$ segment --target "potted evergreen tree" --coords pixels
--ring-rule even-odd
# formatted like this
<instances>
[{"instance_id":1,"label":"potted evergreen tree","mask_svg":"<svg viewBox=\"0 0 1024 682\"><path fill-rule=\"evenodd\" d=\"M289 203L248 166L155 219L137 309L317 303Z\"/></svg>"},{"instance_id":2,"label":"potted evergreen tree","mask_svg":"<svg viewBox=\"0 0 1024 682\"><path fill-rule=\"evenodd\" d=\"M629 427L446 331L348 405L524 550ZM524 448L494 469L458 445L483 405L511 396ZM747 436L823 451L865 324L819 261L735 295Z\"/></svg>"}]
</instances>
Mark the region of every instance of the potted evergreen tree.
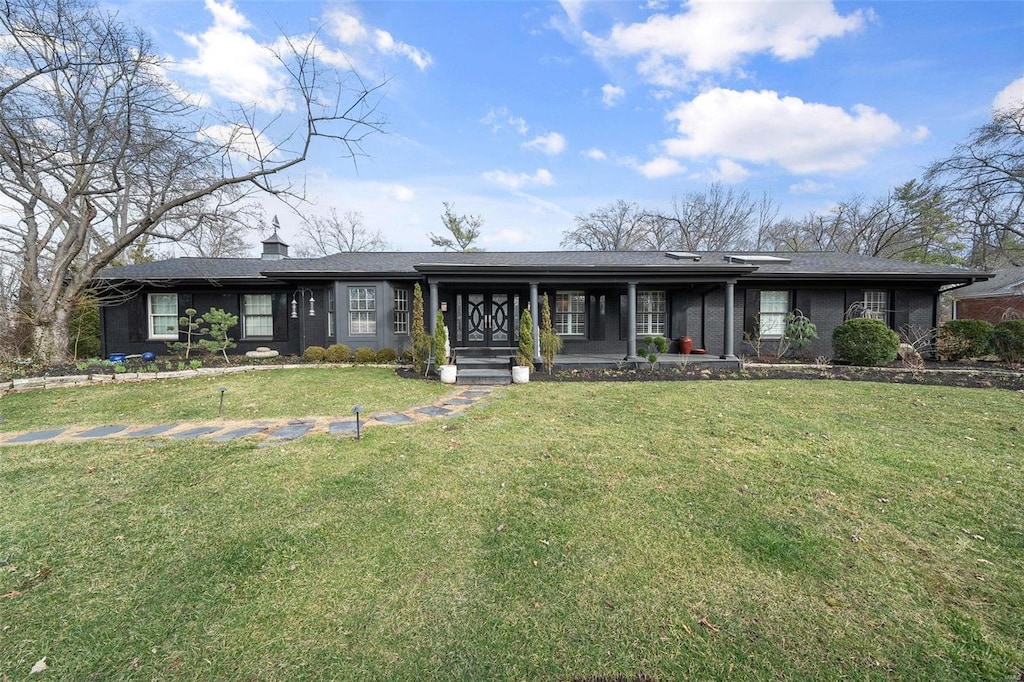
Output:
<instances>
[{"instance_id":1,"label":"potted evergreen tree","mask_svg":"<svg viewBox=\"0 0 1024 682\"><path fill-rule=\"evenodd\" d=\"M435 361L441 382L447 384L455 384L457 379L457 365L452 361L448 329L444 322L443 312L438 311L435 325L434 346Z\"/></svg>"},{"instance_id":2,"label":"potted evergreen tree","mask_svg":"<svg viewBox=\"0 0 1024 682\"><path fill-rule=\"evenodd\" d=\"M532 360L533 354L533 341L532 330L533 324L531 312L527 309L522 312L519 329L519 344L516 359L516 365L512 367L512 382L518 384L528 383L529 379L529 373L534 367Z\"/></svg>"}]
</instances>

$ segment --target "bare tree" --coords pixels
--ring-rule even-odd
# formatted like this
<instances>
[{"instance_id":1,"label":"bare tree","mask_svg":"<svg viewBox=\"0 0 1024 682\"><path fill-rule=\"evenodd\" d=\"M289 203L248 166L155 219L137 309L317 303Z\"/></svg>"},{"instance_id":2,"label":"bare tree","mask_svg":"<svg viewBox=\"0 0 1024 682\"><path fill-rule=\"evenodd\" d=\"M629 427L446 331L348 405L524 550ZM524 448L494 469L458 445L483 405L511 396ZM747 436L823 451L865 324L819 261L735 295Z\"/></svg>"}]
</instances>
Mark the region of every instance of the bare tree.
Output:
<instances>
[{"instance_id":1,"label":"bare tree","mask_svg":"<svg viewBox=\"0 0 1024 682\"><path fill-rule=\"evenodd\" d=\"M911 180L883 196L870 201L860 196L840 202L826 213L810 213L801 220L788 219L777 222L764 231L760 239L761 248L784 251L834 251L923 262L944 263L959 262L960 245L955 238L955 225L942 208L942 195L937 190Z\"/></svg>"},{"instance_id":2,"label":"bare tree","mask_svg":"<svg viewBox=\"0 0 1024 682\"><path fill-rule=\"evenodd\" d=\"M702 192L692 192L672 200L672 212L653 214L652 219L663 224L662 230L670 230L674 237L673 247L693 251L717 251L731 249L745 249L755 247L759 236L767 232L778 212L767 194L758 200L752 199L747 191L737 192L718 183L714 183Z\"/></svg>"},{"instance_id":3,"label":"bare tree","mask_svg":"<svg viewBox=\"0 0 1024 682\"><path fill-rule=\"evenodd\" d=\"M457 216L452 204L443 201L444 211L441 217L443 225L451 236L439 235L430 232L428 236L433 246L447 250L464 252L479 251L473 244L480 236L483 220L480 216L468 215Z\"/></svg>"},{"instance_id":4,"label":"bare tree","mask_svg":"<svg viewBox=\"0 0 1024 682\"><path fill-rule=\"evenodd\" d=\"M621 199L586 214L575 216L576 227L564 233L561 242L562 247L581 250L602 251L620 251L647 250L653 248L662 248L661 242L665 236L652 234L650 230L651 224L648 214L635 203Z\"/></svg>"},{"instance_id":5,"label":"bare tree","mask_svg":"<svg viewBox=\"0 0 1024 682\"><path fill-rule=\"evenodd\" d=\"M144 34L82 0L2 0L0 7L0 199L17 217L0 225L1 247L20 256L19 311L32 326L35 355L58 363L68 358L68 320L73 306L98 272L139 240L173 241L233 217L240 202L253 192L263 191L298 199L291 187L277 178L305 161L314 142L333 143L352 159L361 153L360 141L381 126L374 113L375 87L369 87L355 74L324 70L317 58L317 35L299 42L285 37L277 43L286 46L275 54L286 80L298 120L278 115L265 122L258 106L223 113L201 107L166 78L163 61Z\"/></svg>"},{"instance_id":6,"label":"bare tree","mask_svg":"<svg viewBox=\"0 0 1024 682\"><path fill-rule=\"evenodd\" d=\"M960 224L971 244L970 262L974 265L989 267L1009 264L1018 265L1024 263L1024 101L1014 107L996 111L991 121L975 130L967 141L955 147L951 156L932 165L926 175L926 180L937 184L948 199L947 209Z\"/></svg>"},{"instance_id":7,"label":"bare tree","mask_svg":"<svg viewBox=\"0 0 1024 682\"><path fill-rule=\"evenodd\" d=\"M329 217L311 216L300 228L300 232L305 241L296 246L296 254L305 257L313 257L329 255L335 253L348 252L386 251L389 247L388 242L379 230L372 231L363 224L363 214L356 211L348 211L340 216L335 208L331 208Z\"/></svg>"}]
</instances>

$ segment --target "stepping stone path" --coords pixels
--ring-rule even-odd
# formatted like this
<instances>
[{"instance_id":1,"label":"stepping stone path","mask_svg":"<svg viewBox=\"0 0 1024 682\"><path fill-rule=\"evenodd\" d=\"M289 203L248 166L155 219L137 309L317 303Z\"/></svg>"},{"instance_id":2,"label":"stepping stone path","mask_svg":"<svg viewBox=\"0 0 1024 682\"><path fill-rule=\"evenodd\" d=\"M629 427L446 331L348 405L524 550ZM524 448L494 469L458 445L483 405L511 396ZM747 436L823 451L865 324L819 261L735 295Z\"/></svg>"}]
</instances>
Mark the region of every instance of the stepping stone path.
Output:
<instances>
[{"instance_id":1,"label":"stepping stone path","mask_svg":"<svg viewBox=\"0 0 1024 682\"><path fill-rule=\"evenodd\" d=\"M86 427L67 427L16 433L0 433L0 447L10 445L64 442L87 439L139 438L156 437L180 440L203 439L215 442L227 442L248 438L260 440L262 445L273 445L294 440L311 433L324 433L340 437L354 438L356 433L356 419L349 417L343 419L324 417L303 419L257 420L246 422L213 421L197 423L173 423L146 425L113 425ZM486 404L486 399L502 394L506 386L473 386L459 389L429 405L414 406L400 412L388 411L362 415L360 427L362 431L384 425L406 425L438 418L446 419L462 415L472 406Z\"/></svg>"}]
</instances>

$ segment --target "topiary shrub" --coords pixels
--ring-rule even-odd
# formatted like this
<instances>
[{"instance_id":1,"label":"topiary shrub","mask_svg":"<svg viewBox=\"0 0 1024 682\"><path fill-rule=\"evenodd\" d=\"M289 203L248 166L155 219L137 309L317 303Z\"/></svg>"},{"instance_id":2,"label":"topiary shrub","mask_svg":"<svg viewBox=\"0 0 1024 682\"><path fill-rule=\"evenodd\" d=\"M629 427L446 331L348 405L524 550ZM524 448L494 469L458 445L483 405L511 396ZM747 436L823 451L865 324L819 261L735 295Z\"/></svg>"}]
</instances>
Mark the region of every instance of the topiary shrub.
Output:
<instances>
[{"instance_id":1,"label":"topiary shrub","mask_svg":"<svg viewBox=\"0 0 1024 682\"><path fill-rule=\"evenodd\" d=\"M996 353L1002 361L1016 365L1024 362L1024 320L1016 319L1003 321L994 326L992 338L992 345Z\"/></svg>"},{"instance_id":2,"label":"topiary shrub","mask_svg":"<svg viewBox=\"0 0 1024 682\"><path fill-rule=\"evenodd\" d=\"M397 360L398 355L394 348L385 347L377 350L375 356L376 362L380 364L389 364L393 363Z\"/></svg>"},{"instance_id":3,"label":"topiary shrub","mask_svg":"<svg viewBox=\"0 0 1024 682\"><path fill-rule=\"evenodd\" d=\"M333 344L326 349L326 361L332 363L346 363L350 361L351 357L351 351L348 345L342 344Z\"/></svg>"},{"instance_id":4,"label":"topiary shrub","mask_svg":"<svg viewBox=\"0 0 1024 682\"><path fill-rule=\"evenodd\" d=\"M376 352L374 349L367 347L359 347L355 349L354 356L357 363L363 364L374 363L376 359Z\"/></svg>"},{"instance_id":5,"label":"topiary shrub","mask_svg":"<svg viewBox=\"0 0 1024 682\"><path fill-rule=\"evenodd\" d=\"M847 321L836 327L833 333L833 348L835 355L856 365L867 366L878 366L888 364L896 359L899 342L898 335L880 320L869 318L855 318Z\"/></svg>"},{"instance_id":6,"label":"topiary shrub","mask_svg":"<svg viewBox=\"0 0 1024 682\"><path fill-rule=\"evenodd\" d=\"M955 361L966 358L979 357L991 352L993 337L993 325L983 320L961 319L948 321L941 328L938 340L938 350L941 357L946 360Z\"/></svg>"},{"instance_id":7,"label":"topiary shrub","mask_svg":"<svg viewBox=\"0 0 1024 682\"><path fill-rule=\"evenodd\" d=\"M527 367L532 371L535 369L532 361L533 355L533 346L532 327L533 323L532 316L528 308L522 312L521 317L519 331L520 336L516 360L517 365Z\"/></svg>"},{"instance_id":8,"label":"topiary shrub","mask_svg":"<svg viewBox=\"0 0 1024 682\"><path fill-rule=\"evenodd\" d=\"M308 346L303 353L303 359L307 362L323 362L326 358L326 350L322 346Z\"/></svg>"}]
</instances>

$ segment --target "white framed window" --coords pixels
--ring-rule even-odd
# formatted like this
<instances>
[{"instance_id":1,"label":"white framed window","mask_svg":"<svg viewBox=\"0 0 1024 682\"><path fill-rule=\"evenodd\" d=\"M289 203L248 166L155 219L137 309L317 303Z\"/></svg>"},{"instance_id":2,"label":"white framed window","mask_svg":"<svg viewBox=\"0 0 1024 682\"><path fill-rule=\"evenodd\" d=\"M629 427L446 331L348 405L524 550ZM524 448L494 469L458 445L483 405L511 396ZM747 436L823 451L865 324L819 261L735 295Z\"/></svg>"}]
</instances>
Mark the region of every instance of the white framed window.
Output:
<instances>
[{"instance_id":1,"label":"white framed window","mask_svg":"<svg viewBox=\"0 0 1024 682\"><path fill-rule=\"evenodd\" d=\"M585 294L581 291L558 291L555 296L555 314L553 324L553 331L560 336L583 336L585 332Z\"/></svg>"},{"instance_id":2,"label":"white framed window","mask_svg":"<svg viewBox=\"0 0 1024 682\"><path fill-rule=\"evenodd\" d=\"M790 295L788 291L762 291L760 295L760 307L758 320L759 328L759 334L762 339L781 339L785 332L786 317L789 313Z\"/></svg>"},{"instance_id":3,"label":"white framed window","mask_svg":"<svg viewBox=\"0 0 1024 682\"><path fill-rule=\"evenodd\" d=\"M409 290L395 289L394 295L393 333L397 335L402 335L409 334Z\"/></svg>"},{"instance_id":4,"label":"white framed window","mask_svg":"<svg viewBox=\"0 0 1024 682\"><path fill-rule=\"evenodd\" d=\"M864 317L880 320L888 324L888 292L884 290L865 290L863 301Z\"/></svg>"},{"instance_id":5,"label":"white framed window","mask_svg":"<svg viewBox=\"0 0 1024 682\"><path fill-rule=\"evenodd\" d=\"M326 304L327 326L327 336L332 338L336 335L334 323L335 317L335 298L333 286L328 286L326 290Z\"/></svg>"},{"instance_id":6,"label":"white framed window","mask_svg":"<svg viewBox=\"0 0 1024 682\"><path fill-rule=\"evenodd\" d=\"M375 287L349 287L349 335L376 335L376 314Z\"/></svg>"},{"instance_id":7,"label":"white framed window","mask_svg":"<svg viewBox=\"0 0 1024 682\"><path fill-rule=\"evenodd\" d=\"M155 340L178 340L178 313L177 294L171 293L157 293L148 295L148 338Z\"/></svg>"},{"instance_id":8,"label":"white framed window","mask_svg":"<svg viewBox=\"0 0 1024 682\"><path fill-rule=\"evenodd\" d=\"M637 296L637 308L636 317L637 335L642 336L653 336L664 335L666 330L666 295L664 291L638 291Z\"/></svg>"},{"instance_id":9,"label":"white framed window","mask_svg":"<svg viewBox=\"0 0 1024 682\"><path fill-rule=\"evenodd\" d=\"M271 294L244 294L242 304L242 337L247 339L256 338L273 338L273 307Z\"/></svg>"}]
</instances>

